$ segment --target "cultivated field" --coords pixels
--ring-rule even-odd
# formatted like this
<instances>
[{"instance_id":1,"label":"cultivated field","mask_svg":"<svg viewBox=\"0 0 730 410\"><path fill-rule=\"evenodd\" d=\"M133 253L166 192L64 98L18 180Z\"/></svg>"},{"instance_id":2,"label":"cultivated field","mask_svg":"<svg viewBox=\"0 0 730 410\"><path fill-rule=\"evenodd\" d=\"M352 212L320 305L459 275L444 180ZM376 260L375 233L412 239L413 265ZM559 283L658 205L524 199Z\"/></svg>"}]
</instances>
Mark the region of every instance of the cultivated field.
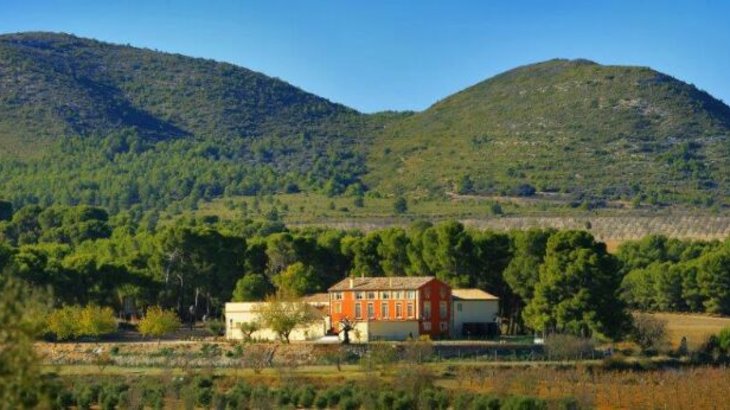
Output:
<instances>
[{"instance_id":1,"label":"cultivated field","mask_svg":"<svg viewBox=\"0 0 730 410\"><path fill-rule=\"evenodd\" d=\"M406 214L396 215L393 209L393 198L365 198L361 207L355 206L353 197L329 197L317 194L300 193L296 194L283 194L258 198L240 197L214 201L201 206L197 213L201 216L216 216L226 219L259 218L266 217L274 209L283 222L290 226L321 225L344 229L372 230L394 225L405 226L417 219L440 220L455 219L475 228L502 231L535 228L578 229L588 230L600 240L608 243L614 249L621 241L641 238L649 234L662 234L670 237L709 240L727 238L730 234L730 215L722 213L713 214L677 209L654 211L638 209L608 209L589 211L573 208L565 204L557 205L551 202L526 202L518 199L474 199L410 200ZM493 205L498 202L503 214L494 214Z\"/></svg>"}]
</instances>

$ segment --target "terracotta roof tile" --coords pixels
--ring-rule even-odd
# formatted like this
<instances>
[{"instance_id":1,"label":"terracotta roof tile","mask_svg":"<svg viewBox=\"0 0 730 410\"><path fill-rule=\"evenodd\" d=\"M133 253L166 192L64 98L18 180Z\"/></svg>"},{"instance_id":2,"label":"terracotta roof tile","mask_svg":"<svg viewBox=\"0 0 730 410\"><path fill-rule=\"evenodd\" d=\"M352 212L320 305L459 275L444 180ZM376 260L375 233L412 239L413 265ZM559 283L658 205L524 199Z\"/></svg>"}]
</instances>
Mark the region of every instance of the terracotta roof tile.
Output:
<instances>
[{"instance_id":1,"label":"terracotta roof tile","mask_svg":"<svg viewBox=\"0 0 730 410\"><path fill-rule=\"evenodd\" d=\"M416 276L406 277L401 276L397 277L357 277L347 278L330 287L328 291L355 290L402 290L417 289L436 278L432 276Z\"/></svg>"}]
</instances>

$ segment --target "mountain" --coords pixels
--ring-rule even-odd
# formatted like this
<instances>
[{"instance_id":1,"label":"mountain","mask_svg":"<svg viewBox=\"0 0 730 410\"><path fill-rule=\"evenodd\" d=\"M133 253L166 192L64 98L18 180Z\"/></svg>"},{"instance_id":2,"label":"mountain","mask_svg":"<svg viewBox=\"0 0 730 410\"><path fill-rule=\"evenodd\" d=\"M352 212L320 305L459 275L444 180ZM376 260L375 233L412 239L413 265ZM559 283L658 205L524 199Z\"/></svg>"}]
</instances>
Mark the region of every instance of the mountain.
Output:
<instances>
[{"instance_id":1,"label":"mountain","mask_svg":"<svg viewBox=\"0 0 730 410\"><path fill-rule=\"evenodd\" d=\"M586 201L634 200L652 203L682 203L708 204L726 199L730 174L730 108L708 94L669 76L645 67L603 66L587 60L553 60L510 70L459 92L410 117L390 126L377 138L369 157L367 182L381 190L415 191L425 195L449 191L490 195L529 195L542 192Z\"/></svg>"},{"instance_id":2,"label":"mountain","mask_svg":"<svg viewBox=\"0 0 730 410\"><path fill-rule=\"evenodd\" d=\"M17 203L88 202L120 210L138 204L146 208L161 207L189 198L189 203L221 196L326 188L337 194L364 174L365 121L372 121L358 112L301 90L278 79L229 64L96 41L64 34L44 33L0 35L0 194Z\"/></svg>"},{"instance_id":3,"label":"mountain","mask_svg":"<svg viewBox=\"0 0 730 410\"><path fill-rule=\"evenodd\" d=\"M712 96L669 76L644 67L603 66L586 60L554 60L510 70L446 98L422 112L365 115L266 75L229 64L52 33L0 34L0 196L19 206L32 203L95 204L116 211L121 209L178 211L197 207L198 201L231 196L307 191L336 195L370 190L376 195L404 194L410 197L440 197L452 193L492 196L550 196L598 207L608 201L660 204L725 205L730 188L730 108Z\"/></svg>"}]
</instances>

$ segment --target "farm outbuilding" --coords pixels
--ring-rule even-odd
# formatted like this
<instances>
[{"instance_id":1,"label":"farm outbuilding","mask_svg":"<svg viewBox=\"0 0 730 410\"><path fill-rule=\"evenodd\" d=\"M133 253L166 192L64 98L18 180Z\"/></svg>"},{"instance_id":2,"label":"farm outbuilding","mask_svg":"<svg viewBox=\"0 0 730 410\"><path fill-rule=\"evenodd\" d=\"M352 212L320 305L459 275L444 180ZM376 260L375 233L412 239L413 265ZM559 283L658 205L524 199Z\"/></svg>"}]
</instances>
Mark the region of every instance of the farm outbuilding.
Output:
<instances>
[{"instance_id":1,"label":"farm outbuilding","mask_svg":"<svg viewBox=\"0 0 730 410\"><path fill-rule=\"evenodd\" d=\"M236 303L234 302L225 304L226 338L230 340L242 340L244 336L240 329L240 323L258 321L258 316L256 309L257 307L267 302L244 302ZM290 335L290 341L301 341L316 340L322 338L330 327L328 314L322 312L318 307L308 303L313 313L318 316L318 320L305 327L299 327L294 329ZM270 329L262 328L252 334L252 338L256 340L278 340L278 335Z\"/></svg>"},{"instance_id":2,"label":"farm outbuilding","mask_svg":"<svg viewBox=\"0 0 730 410\"><path fill-rule=\"evenodd\" d=\"M498 335L498 329L497 320L499 313L499 298L484 291L479 289L452 289L452 311L453 315L452 322L452 335L456 338L477 338L492 337Z\"/></svg>"}]
</instances>

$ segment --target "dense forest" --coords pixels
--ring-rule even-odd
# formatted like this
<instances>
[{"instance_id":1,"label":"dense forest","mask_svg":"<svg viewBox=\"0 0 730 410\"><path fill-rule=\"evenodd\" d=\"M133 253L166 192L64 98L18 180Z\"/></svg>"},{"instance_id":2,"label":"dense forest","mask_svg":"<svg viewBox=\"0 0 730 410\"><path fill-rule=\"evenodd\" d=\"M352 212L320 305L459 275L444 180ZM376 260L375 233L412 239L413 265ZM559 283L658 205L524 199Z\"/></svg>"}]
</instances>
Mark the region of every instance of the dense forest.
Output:
<instances>
[{"instance_id":1,"label":"dense forest","mask_svg":"<svg viewBox=\"0 0 730 410\"><path fill-rule=\"evenodd\" d=\"M584 231L533 230L508 232L474 231L457 222L415 222L406 228L397 227L368 232L321 229L290 229L279 222L242 220L223 222L214 217L178 220L173 224L158 223L149 216L137 221L126 211L110 217L104 209L85 206L24 207L14 212L8 202L0 203L0 265L4 278L14 277L52 292L55 306L96 304L120 310L126 297L132 297L140 308L155 305L176 309L182 316L190 304L196 305L200 315L219 316L224 302L261 300L278 290L297 295L321 292L348 275L433 275L456 287L478 287L501 297L502 315L513 331L550 330L615 337L625 330L628 308L651 311L673 311L730 314L730 242L685 241L656 236L623 244L615 255L607 252L606 247Z\"/></svg>"},{"instance_id":2,"label":"dense forest","mask_svg":"<svg viewBox=\"0 0 730 410\"><path fill-rule=\"evenodd\" d=\"M442 198L449 194L559 198L591 208L610 205L659 207L677 204L721 209L728 203L730 108L710 95L667 75L642 67L605 66L583 60L553 60L510 70L442 100L423 112L364 114L304 91L278 79L234 65L52 33L0 34L0 197L16 206L86 205L106 208L111 214L135 208L180 214L214 198L306 191L337 195L425 198Z\"/></svg>"}]
</instances>

